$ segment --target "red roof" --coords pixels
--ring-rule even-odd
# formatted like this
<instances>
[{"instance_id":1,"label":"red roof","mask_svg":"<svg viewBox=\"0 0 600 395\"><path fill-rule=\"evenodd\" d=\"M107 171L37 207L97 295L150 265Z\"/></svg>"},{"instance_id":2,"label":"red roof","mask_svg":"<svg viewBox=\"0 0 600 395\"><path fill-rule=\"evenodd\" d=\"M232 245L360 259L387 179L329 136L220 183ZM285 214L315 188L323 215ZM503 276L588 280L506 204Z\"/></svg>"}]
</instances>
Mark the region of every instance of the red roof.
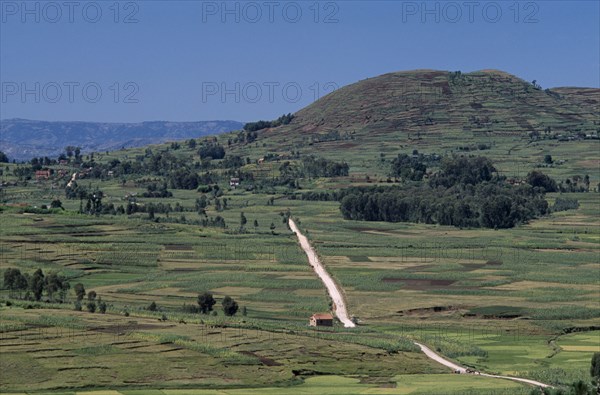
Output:
<instances>
[{"instance_id":1,"label":"red roof","mask_svg":"<svg viewBox=\"0 0 600 395\"><path fill-rule=\"evenodd\" d=\"M324 313L320 313L318 314L313 314L313 316L311 318L322 320L333 320L333 316L330 314Z\"/></svg>"}]
</instances>

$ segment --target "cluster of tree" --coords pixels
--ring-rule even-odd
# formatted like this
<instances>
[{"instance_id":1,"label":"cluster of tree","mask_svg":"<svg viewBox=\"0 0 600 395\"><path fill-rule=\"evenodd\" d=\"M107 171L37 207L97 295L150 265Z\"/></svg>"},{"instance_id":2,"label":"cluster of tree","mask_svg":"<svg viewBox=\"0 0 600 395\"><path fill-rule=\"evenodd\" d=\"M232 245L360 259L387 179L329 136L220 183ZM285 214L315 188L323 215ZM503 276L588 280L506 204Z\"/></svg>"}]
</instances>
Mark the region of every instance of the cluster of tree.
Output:
<instances>
[{"instance_id":1,"label":"cluster of tree","mask_svg":"<svg viewBox=\"0 0 600 395\"><path fill-rule=\"evenodd\" d=\"M2 151L0 151L0 163L9 163L9 159L7 155Z\"/></svg>"},{"instance_id":2,"label":"cluster of tree","mask_svg":"<svg viewBox=\"0 0 600 395\"><path fill-rule=\"evenodd\" d=\"M529 173L528 174L525 181L529 184L534 187L542 188L546 192L557 192L557 185L556 181L551 178L547 175L539 171L536 170Z\"/></svg>"},{"instance_id":3,"label":"cluster of tree","mask_svg":"<svg viewBox=\"0 0 600 395\"><path fill-rule=\"evenodd\" d=\"M195 203L195 207L196 211L200 214L205 214L205 209L208 205L209 204L209 200L206 195L202 194L200 197L196 199Z\"/></svg>"},{"instance_id":4,"label":"cluster of tree","mask_svg":"<svg viewBox=\"0 0 600 395\"><path fill-rule=\"evenodd\" d=\"M453 156L442 159L439 171L431 178L429 182L432 187L442 187L449 188L455 185L474 185L488 181L492 181L496 172L496 170L492 163L488 158L482 157Z\"/></svg>"},{"instance_id":5,"label":"cluster of tree","mask_svg":"<svg viewBox=\"0 0 600 395\"><path fill-rule=\"evenodd\" d=\"M149 184L146 192L142 193L142 197L149 198L167 198L173 196L172 192L168 191L166 182L159 186L155 183Z\"/></svg>"},{"instance_id":6,"label":"cluster of tree","mask_svg":"<svg viewBox=\"0 0 600 395\"><path fill-rule=\"evenodd\" d=\"M56 165L57 161L48 157L41 157L37 158L35 157L30 160L30 163L33 171L42 170L45 166L47 170L47 166Z\"/></svg>"},{"instance_id":7,"label":"cluster of tree","mask_svg":"<svg viewBox=\"0 0 600 395\"><path fill-rule=\"evenodd\" d=\"M248 144L253 142L257 139L258 135L256 131L257 130L243 130L238 133L236 137L232 139L230 137L228 140L228 146L232 146L230 145L237 143Z\"/></svg>"},{"instance_id":8,"label":"cluster of tree","mask_svg":"<svg viewBox=\"0 0 600 395\"><path fill-rule=\"evenodd\" d=\"M31 275L22 272L16 268L8 268L4 273L4 288L9 290L14 298L18 294L19 299L23 297L27 300L33 300L40 301L44 293L46 293L48 300L52 302L56 301L60 302L64 302L67 293L70 288L70 285L66 278L55 273L44 274L42 270L38 269ZM23 296L23 291L26 294Z\"/></svg>"},{"instance_id":9,"label":"cluster of tree","mask_svg":"<svg viewBox=\"0 0 600 395\"><path fill-rule=\"evenodd\" d=\"M426 184L401 188L381 186L367 188L357 187L341 191L338 195L341 199L340 209L345 219L376 221L401 222L413 222L470 227L509 228L548 213L548 204L544 198L544 193L549 178L542 174L529 175L527 179L535 183L513 187L505 184L503 179L497 176L491 162L486 158L453 157L442 160L440 171Z\"/></svg>"},{"instance_id":10,"label":"cluster of tree","mask_svg":"<svg viewBox=\"0 0 600 395\"><path fill-rule=\"evenodd\" d=\"M289 124L293 120L294 116L290 113L285 114L273 121L266 121L262 120L255 122L246 123L244 126L244 130L248 132L252 132L268 128L276 127Z\"/></svg>"},{"instance_id":11,"label":"cluster of tree","mask_svg":"<svg viewBox=\"0 0 600 395\"><path fill-rule=\"evenodd\" d=\"M236 156L229 156L224 159L221 164L222 168L234 169L239 168L250 162L249 158L245 160L239 156L235 155Z\"/></svg>"},{"instance_id":12,"label":"cluster of tree","mask_svg":"<svg viewBox=\"0 0 600 395\"><path fill-rule=\"evenodd\" d=\"M329 177L348 176L349 172L349 167L347 163L343 162L337 162L323 158L317 158L311 155L303 158L302 161L304 175L311 177Z\"/></svg>"},{"instance_id":13,"label":"cluster of tree","mask_svg":"<svg viewBox=\"0 0 600 395\"><path fill-rule=\"evenodd\" d=\"M183 189L190 190L195 189L201 184L201 179L199 175L194 171L190 169L186 168L181 168L176 170L169 174L168 178L171 188L176 189Z\"/></svg>"},{"instance_id":14,"label":"cluster of tree","mask_svg":"<svg viewBox=\"0 0 600 395\"><path fill-rule=\"evenodd\" d=\"M72 182L71 184L66 186L65 189L65 197L72 200L75 199L87 199L87 198L89 194L89 190L85 187L81 185L80 185L76 182Z\"/></svg>"},{"instance_id":15,"label":"cluster of tree","mask_svg":"<svg viewBox=\"0 0 600 395\"><path fill-rule=\"evenodd\" d=\"M14 176L18 178L20 180L26 180L31 179L34 173L33 167L29 166L18 166L14 168L13 172Z\"/></svg>"},{"instance_id":16,"label":"cluster of tree","mask_svg":"<svg viewBox=\"0 0 600 395\"><path fill-rule=\"evenodd\" d=\"M185 157L174 156L170 149L157 152L153 152L150 148L146 149L144 155L139 155L133 160L122 161L115 159L103 164L97 163L93 159L81 165L89 169L85 177L92 178L102 178L107 177L109 172L115 177L140 174L151 175L161 177L170 189L194 189L203 184L213 184L219 181L222 177L209 172L199 173L200 170L209 170L213 168L232 168L236 169L248 162L248 158L244 159L238 156L217 165L211 164L212 159L223 159L225 155L224 148L213 140L203 142L198 151L202 158L201 162L190 163ZM88 191L76 189L78 185L74 184L66 189L66 196L71 199L85 199ZM34 170L30 167L20 167L16 175L22 179L28 179L32 177ZM150 195L168 195L164 188L157 187L154 191L148 191Z\"/></svg>"},{"instance_id":17,"label":"cluster of tree","mask_svg":"<svg viewBox=\"0 0 600 395\"><path fill-rule=\"evenodd\" d=\"M80 147L72 146L68 146L66 147L65 148L65 152L59 155L59 160L66 160L70 162L73 158L74 156L74 162L77 163L82 163L81 149Z\"/></svg>"},{"instance_id":18,"label":"cluster of tree","mask_svg":"<svg viewBox=\"0 0 600 395\"><path fill-rule=\"evenodd\" d=\"M85 302L85 306L88 312L93 313L97 311L102 314L106 313L107 309L107 304L99 297L95 291L91 291L87 293L87 302ZM82 283L77 283L74 287L74 291L76 295L76 299L74 303L74 309L81 312L83 305L86 294L85 288Z\"/></svg>"},{"instance_id":19,"label":"cluster of tree","mask_svg":"<svg viewBox=\"0 0 600 395\"><path fill-rule=\"evenodd\" d=\"M583 177L576 175L566 179L558 183L557 190L564 193L575 192L590 192L590 178L587 174ZM597 190L600 191L600 188Z\"/></svg>"},{"instance_id":20,"label":"cluster of tree","mask_svg":"<svg viewBox=\"0 0 600 395\"><path fill-rule=\"evenodd\" d=\"M300 194L300 199L307 201L334 201L341 200L337 191L328 192L324 191L316 192L318 191L311 191ZM289 197L293 200L296 200L296 195L294 194Z\"/></svg>"},{"instance_id":21,"label":"cluster of tree","mask_svg":"<svg viewBox=\"0 0 600 395\"><path fill-rule=\"evenodd\" d=\"M475 186L458 185L450 188L413 187L404 189L396 188L379 188L363 189L357 193L347 194L341 201L340 209L345 219L375 221L402 222L411 222L469 227L508 228L548 213L548 205L541 194L530 186L522 186L515 188L495 183L483 183Z\"/></svg>"},{"instance_id":22,"label":"cluster of tree","mask_svg":"<svg viewBox=\"0 0 600 395\"><path fill-rule=\"evenodd\" d=\"M459 146L458 145L457 150L466 152L480 150L486 150L491 149L491 144L480 143L478 144L467 145Z\"/></svg>"},{"instance_id":23,"label":"cluster of tree","mask_svg":"<svg viewBox=\"0 0 600 395\"><path fill-rule=\"evenodd\" d=\"M223 159L225 156L225 150L223 146L217 143L210 142L212 143L205 143L200 147L198 151L198 155L202 158Z\"/></svg>"},{"instance_id":24,"label":"cluster of tree","mask_svg":"<svg viewBox=\"0 0 600 395\"><path fill-rule=\"evenodd\" d=\"M554 212L570 210L574 210L579 208L579 204L578 200L573 198L567 197L557 197L552 207L552 211Z\"/></svg>"},{"instance_id":25,"label":"cluster of tree","mask_svg":"<svg viewBox=\"0 0 600 395\"><path fill-rule=\"evenodd\" d=\"M406 154L400 154L392 160L390 175L393 177L406 181L421 181L426 173L426 165L420 158L414 155L410 156Z\"/></svg>"},{"instance_id":26,"label":"cluster of tree","mask_svg":"<svg viewBox=\"0 0 600 395\"><path fill-rule=\"evenodd\" d=\"M193 305L183 304L182 310L187 313L196 314L209 314L212 312L216 314L213 310L214 306L217 302L214 297L210 292L204 292L199 294L197 298L197 306ZM236 314L239 308L238 304L235 300L228 296L225 296L222 301L221 306L222 304L223 313L227 316L232 316Z\"/></svg>"},{"instance_id":27,"label":"cluster of tree","mask_svg":"<svg viewBox=\"0 0 600 395\"><path fill-rule=\"evenodd\" d=\"M94 190L96 191L86 193L80 202L80 208L79 212L82 214L95 215L106 214L110 213L115 210L114 205L104 206L102 203L102 198L105 196L101 190ZM86 202L84 207L83 203L84 199Z\"/></svg>"}]
</instances>

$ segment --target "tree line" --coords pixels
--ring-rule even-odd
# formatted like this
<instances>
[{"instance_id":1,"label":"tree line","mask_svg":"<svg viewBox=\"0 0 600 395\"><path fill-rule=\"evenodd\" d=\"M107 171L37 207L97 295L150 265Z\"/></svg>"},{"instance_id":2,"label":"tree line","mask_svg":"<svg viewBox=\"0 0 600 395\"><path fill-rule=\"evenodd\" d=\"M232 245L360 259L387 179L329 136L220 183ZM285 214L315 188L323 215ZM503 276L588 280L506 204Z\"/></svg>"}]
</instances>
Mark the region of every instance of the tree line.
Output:
<instances>
[{"instance_id":1,"label":"tree line","mask_svg":"<svg viewBox=\"0 0 600 395\"><path fill-rule=\"evenodd\" d=\"M42 269L37 269L33 274L23 273L17 268L7 268L3 274L4 288L9 290L11 297L16 297L28 300L40 301L45 293L49 302L64 302L70 286L69 282L65 277L52 272L44 276Z\"/></svg>"},{"instance_id":2,"label":"tree line","mask_svg":"<svg viewBox=\"0 0 600 395\"><path fill-rule=\"evenodd\" d=\"M202 314L206 315L211 313L216 316L216 311L213 310L214 306L217 302L211 292L204 292L197 296L197 306L192 304L191 305L185 304L183 305L182 310L187 313L196 314ZM225 296L222 300L221 304L223 312L226 316L233 316L239 311L239 305L234 299L229 296ZM244 307L242 310L243 315L247 315L245 313L246 309Z\"/></svg>"},{"instance_id":3,"label":"tree line","mask_svg":"<svg viewBox=\"0 0 600 395\"><path fill-rule=\"evenodd\" d=\"M510 228L548 213L549 208L544 196L549 178L541 173L528 176L528 183L517 186L506 185L503 178L498 176L494 167L489 159L481 157L452 157L443 160L439 172L432 176L427 183L423 182L417 185L403 186L394 186L356 187L348 189L337 195L341 198L340 210L344 218L355 220L399 222L412 222L463 227ZM421 171L419 167L415 167L413 161L406 161L406 167L412 169L404 172L409 179Z\"/></svg>"},{"instance_id":4,"label":"tree line","mask_svg":"<svg viewBox=\"0 0 600 395\"><path fill-rule=\"evenodd\" d=\"M283 115L275 120L271 121L266 121L262 120L255 122L246 123L243 129L248 132L252 132L268 128L276 127L282 125L287 125L293 120L294 116L290 113Z\"/></svg>"}]
</instances>

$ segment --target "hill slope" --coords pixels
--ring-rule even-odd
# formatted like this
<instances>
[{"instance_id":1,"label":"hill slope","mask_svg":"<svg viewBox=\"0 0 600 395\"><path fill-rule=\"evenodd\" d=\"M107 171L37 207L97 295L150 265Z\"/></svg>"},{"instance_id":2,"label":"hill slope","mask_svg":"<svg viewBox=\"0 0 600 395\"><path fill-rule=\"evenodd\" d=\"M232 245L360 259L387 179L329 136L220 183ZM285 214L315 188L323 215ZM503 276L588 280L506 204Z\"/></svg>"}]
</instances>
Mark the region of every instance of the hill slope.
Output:
<instances>
[{"instance_id":1,"label":"hill slope","mask_svg":"<svg viewBox=\"0 0 600 395\"><path fill-rule=\"evenodd\" d=\"M488 70L464 74L452 72L431 70L418 70L391 73L368 79L346 86L324 97L296 113L291 124L270 130L264 134L283 137L282 141L301 140L308 142L343 140L351 135L358 141L384 135L391 139L400 138L418 139L424 137L440 137L452 134L459 138L469 138L481 136L526 136L534 131L543 134L548 127L555 134L595 133L599 127L597 107L600 89L582 89L560 88L556 90L543 90L517 77L501 71ZM353 144L347 144L344 148L350 148Z\"/></svg>"},{"instance_id":2,"label":"hill slope","mask_svg":"<svg viewBox=\"0 0 600 395\"><path fill-rule=\"evenodd\" d=\"M83 152L90 151L103 151L119 149L123 147L136 147L163 142L193 138L221 133L242 128L243 124L235 121L166 122L162 121L135 123L58 122L51 122L17 119L9 119L0 121L0 150L4 151L11 159L28 159L35 156L48 156L55 157L68 145L81 147Z\"/></svg>"}]
</instances>

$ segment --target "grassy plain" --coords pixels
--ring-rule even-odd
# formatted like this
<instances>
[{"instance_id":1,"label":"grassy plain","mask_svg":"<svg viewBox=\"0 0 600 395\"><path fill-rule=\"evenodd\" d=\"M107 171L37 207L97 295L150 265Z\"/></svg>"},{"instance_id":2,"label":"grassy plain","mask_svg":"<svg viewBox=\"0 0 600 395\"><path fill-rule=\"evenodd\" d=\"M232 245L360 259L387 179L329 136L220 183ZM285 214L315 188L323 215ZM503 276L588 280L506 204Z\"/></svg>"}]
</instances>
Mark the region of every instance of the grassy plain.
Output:
<instances>
[{"instance_id":1,"label":"grassy plain","mask_svg":"<svg viewBox=\"0 0 600 395\"><path fill-rule=\"evenodd\" d=\"M438 393L443 382L444 393L527 394L527 387L505 381L454 375L416 351L407 339L419 339L450 358L481 370L539 379L557 385L588 378L590 357L600 346L600 209L597 192L569 194L579 200L580 209L556 213L509 230L467 229L419 224L344 221L335 202L313 202L289 199L287 193L324 190L386 182L390 159L398 153L454 154L464 145L488 144L491 148L475 154L489 156L503 174L518 177L542 165L544 155L551 154L556 164L541 170L559 180L589 173L592 191L600 180L599 141L532 140L517 134L452 130L445 132L424 126L418 137L399 128L383 132L372 124L348 141L309 141L308 136L273 135L271 130L252 144L232 144L227 153L252 159L243 169L268 178L278 173L279 162L254 163L267 153L288 154L292 144L302 155L313 154L350 163L350 177L300 181L301 191L275 187L258 191L232 190L222 181L229 208L219 212L209 205L207 215L224 217L228 227L224 229L175 222L202 220L193 205L200 192L174 190L172 199L139 198L140 203L179 203L184 211L156 215L161 222L148 221L147 214L90 216L77 214L80 201L64 199L64 180L20 183L2 189L0 220L0 271L13 266L31 274L37 268L62 274L98 293L108 304L107 315L73 311L73 293L64 304L38 303L14 300L8 307L9 290L0 290L0 392L98 393L154 394L256 393L385 393L418 394ZM350 311L361 323L355 331L338 326L316 332L306 327L310 314L329 310L329 298L282 219L288 208L312 242L329 271L344 290ZM232 296L248 313L234 317L188 315L181 311L182 304L194 304L199 291L213 291L219 304L224 295ZM104 204L127 205L126 196L146 190L136 182L142 175L119 178L81 179L80 184L105 191ZM40 207L58 196L67 210L48 214L26 214L19 203ZM98 162L137 157L145 148L95 154ZM200 160L184 144L174 155ZM3 181L14 182L12 163L3 174ZM240 212L248 218L244 232L239 232ZM151 301L158 303L157 313L146 310ZM235 134L218 136L223 146ZM152 146L155 151L169 146ZM550 194L551 203L559 194Z\"/></svg>"}]
</instances>

